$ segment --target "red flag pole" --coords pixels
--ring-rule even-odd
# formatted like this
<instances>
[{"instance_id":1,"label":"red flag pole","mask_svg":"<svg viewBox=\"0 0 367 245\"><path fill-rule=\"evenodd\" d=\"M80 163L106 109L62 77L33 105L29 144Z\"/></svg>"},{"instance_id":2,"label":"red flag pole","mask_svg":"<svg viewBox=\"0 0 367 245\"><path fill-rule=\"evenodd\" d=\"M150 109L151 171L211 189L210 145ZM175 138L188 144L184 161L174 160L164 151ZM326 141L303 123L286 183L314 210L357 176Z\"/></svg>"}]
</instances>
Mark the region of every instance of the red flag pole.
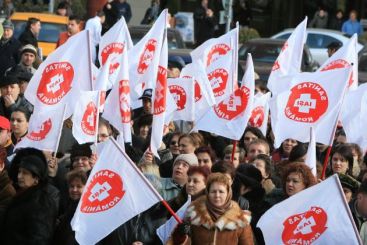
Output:
<instances>
[{"instance_id":1,"label":"red flag pole","mask_svg":"<svg viewBox=\"0 0 367 245\"><path fill-rule=\"evenodd\" d=\"M131 166L133 167L136 172L142 179L154 194L162 203L179 224L183 222L182 221L172 209L169 205L162 197L157 191L145 177L142 173L137 167L135 163L131 160L121 147L116 141L112 136L110 139L112 141L121 153L122 154L123 154L128 161Z\"/></svg>"},{"instance_id":2,"label":"red flag pole","mask_svg":"<svg viewBox=\"0 0 367 245\"><path fill-rule=\"evenodd\" d=\"M236 152L237 141L235 140L233 140L233 147L232 151L231 160L232 164L233 164L235 152Z\"/></svg>"},{"instance_id":3,"label":"red flag pole","mask_svg":"<svg viewBox=\"0 0 367 245\"><path fill-rule=\"evenodd\" d=\"M330 144L327 149L327 151L323 164L323 168L321 176L321 179L324 180L325 178L326 171L328 163L329 158L331 151L332 147Z\"/></svg>"}]
</instances>

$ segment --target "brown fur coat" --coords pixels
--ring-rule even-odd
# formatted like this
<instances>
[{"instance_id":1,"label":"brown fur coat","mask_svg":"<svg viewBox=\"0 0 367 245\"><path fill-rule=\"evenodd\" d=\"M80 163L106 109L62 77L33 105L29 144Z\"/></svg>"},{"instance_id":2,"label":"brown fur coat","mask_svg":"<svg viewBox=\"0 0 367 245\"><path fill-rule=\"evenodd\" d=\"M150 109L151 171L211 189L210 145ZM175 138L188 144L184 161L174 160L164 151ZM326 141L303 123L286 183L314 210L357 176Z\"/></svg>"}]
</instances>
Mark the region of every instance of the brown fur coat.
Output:
<instances>
[{"instance_id":1,"label":"brown fur coat","mask_svg":"<svg viewBox=\"0 0 367 245\"><path fill-rule=\"evenodd\" d=\"M233 245L239 244L240 245L247 245L254 244L254 240L251 226L249 225L251 217L250 212L241 210L237 203L233 201L230 209L226 212L215 222L212 220L205 204L206 196L203 196L192 203L187 210L185 220L189 221L191 225L191 236L184 244L205 245L209 244L214 245L220 245L224 244Z\"/></svg>"}]
</instances>

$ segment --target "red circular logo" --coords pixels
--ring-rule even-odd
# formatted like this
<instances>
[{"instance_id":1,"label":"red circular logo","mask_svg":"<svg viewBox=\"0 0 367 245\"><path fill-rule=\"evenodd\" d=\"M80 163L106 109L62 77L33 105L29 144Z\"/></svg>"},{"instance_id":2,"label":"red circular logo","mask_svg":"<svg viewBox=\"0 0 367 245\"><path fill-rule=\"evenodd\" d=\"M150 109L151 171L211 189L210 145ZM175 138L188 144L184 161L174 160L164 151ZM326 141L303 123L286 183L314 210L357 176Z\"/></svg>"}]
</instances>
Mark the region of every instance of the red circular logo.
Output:
<instances>
[{"instance_id":1,"label":"red circular logo","mask_svg":"<svg viewBox=\"0 0 367 245\"><path fill-rule=\"evenodd\" d=\"M114 207L123 197L125 193L123 189L123 182L121 176L114 172L110 170L105 169L97 172L91 179L91 181L87 187L86 191L83 196L81 201L81 212L86 213L95 213L105 211L109 209Z\"/></svg>"},{"instance_id":2,"label":"red circular logo","mask_svg":"<svg viewBox=\"0 0 367 245\"><path fill-rule=\"evenodd\" d=\"M113 74L119 66L119 59L124 49L124 43L120 43L114 42L115 43L111 43L104 48L101 53L102 61L102 65L104 65L107 61L107 60L110 56L110 63L109 74Z\"/></svg>"},{"instance_id":3,"label":"red circular logo","mask_svg":"<svg viewBox=\"0 0 367 245\"><path fill-rule=\"evenodd\" d=\"M280 67L278 60L276 60L272 68L272 71L275 71L281 68Z\"/></svg>"},{"instance_id":4,"label":"red circular logo","mask_svg":"<svg viewBox=\"0 0 367 245\"><path fill-rule=\"evenodd\" d=\"M207 66L208 66L216 60L221 56L222 56L228 53L227 52L231 50L231 49L227 44L223 43L219 44L217 44L212 47L207 56Z\"/></svg>"},{"instance_id":5,"label":"red circular logo","mask_svg":"<svg viewBox=\"0 0 367 245\"><path fill-rule=\"evenodd\" d=\"M177 110L179 111L185 108L186 103L187 99L187 96L185 91L181 86L175 85L170 85L169 88L170 92L172 95L177 105Z\"/></svg>"},{"instance_id":6,"label":"red circular logo","mask_svg":"<svg viewBox=\"0 0 367 245\"><path fill-rule=\"evenodd\" d=\"M74 76L74 70L71 64L67 62L56 62L48 65L44 68L39 84L37 91L37 98L43 103L48 105L52 105L56 104L70 91L72 83Z\"/></svg>"},{"instance_id":7,"label":"red circular logo","mask_svg":"<svg viewBox=\"0 0 367 245\"><path fill-rule=\"evenodd\" d=\"M131 117L130 104L130 90L129 81L127 80L121 80L119 83L119 100L121 121L122 123L126 123L130 122Z\"/></svg>"},{"instance_id":8,"label":"red circular logo","mask_svg":"<svg viewBox=\"0 0 367 245\"><path fill-rule=\"evenodd\" d=\"M293 215L287 218L283 223L284 228L282 234L282 239L285 244L311 244L317 240L325 231L327 229L326 225L327 221L327 214L322 208L318 207L311 207L310 210L300 214Z\"/></svg>"},{"instance_id":9,"label":"red circular logo","mask_svg":"<svg viewBox=\"0 0 367 245\"><path fill-rule=\"evenodd\" d=\"M154 57L155 51L156 51L157 41L154 39L150 39L145 46L145 48L143 52L140 57L138 66L137 70L139 74L144 74L145 72L148 68Z\"/></svg>"},{"instance_id":10,"label":"red circular logo","mask_svg":"<svg viewBox=\"0 0 367 245\"><path fill-rule=\"evenodd\" d=\"M240 87L242 88L236 90L234 93L214 107L214 110L216 114L219 118L222 118L227 120L231 120L233 119L242 113L243 113L247 106L249 100L250 94L250 89L245 86Z\"/></svg>"},{"instance_id":11,"label":"red circular logo","mask_svg":"<svg viewBox=\"0 0 367 245\"><path fill-rule=\"evenodd\" d=\"M199 84L197 80L195 78L194 85L194 94L195 102L199 101L202 97L201 89ZM188 75L184 76L182 77L184 78L192 78L192 76L186 76Z\"/></svg>"},{"instance_id":12,"label":"red circular logo","mask_svg":"<svg viewBox=\"0 0 367 245\"><path fill-rule=\"evenodd\" d=\"M249 125L253 127L261 127L263 124L265 116L265 111L263 106L256 106L252 111L251 116L249 120Z\"/></svg>"},{"instance_id":13,"label":"red circular logo","mask_svg":"<svg viewBox=\"0 0 367 245\"><path fill-rule=\"evenodd\" d=\"M84 113L81 123L81 127L84 133L90 135L95 135L96 129L96 125L97 109L96 105L92 102L89 102Z\"/></svg>"},{"instance_id":14,"label":"red circular logo","mask_svg":"<svg viewBox=\"0 0 367 245\"><path fill-rule=\"evenodd\" d=\"M225 89L227 84L228 78L228 73L225 69L219 68L211 72L207 75L211 85L215 97L221 96L225 93Z\"/></svg>"},{"instance_id":15,"label":"red circular logo","mask_svg":"<svg viewBox=\"0 0 367 245\"><path fill-rule=\"evenodd\" d=\"M326 92L319 84L311 82L304 82L295 86L291 89L291 93L288 100L285 110L285 114L289 119L300 122L304 122L311 123L315 122L327 111L328 105L328 97Z\"/></svg>"},{"instance_id":16,"label":"red circular logo","mask_svg":"<svg viewBox=\"0 0 367 245\"><path fill-rule=\"evenodd\" d=\"M321 71L325 71L337 69L342 68L346 68L351 66L348 62L342 59L338 59L328 63L323 69L322 67ZM353 71L350 75L349 81L348 84L349 88L353 83Z\"/></svg>"},{"instance_id":17,"label":"red circular logo","mask_svg":"<svg viewBox=\"0 0 367 245\"><path fill-rule=\"evenodd\" d=\"M164 67L160 66L159 65L157 80L155 92L154 101L154 112L153 110L154 115L158 115L164 112L166 108L166 98L167 78L167 71Z\"/></svg>"},{"instance_id":18,"label":"red circular logo","mask_svg":"<svg viewBox=\"0 0 367 245\"><path fill-rule=\"evenodd\" d=\"M49 119L43 122L41 126L40 128L39 126L39 131L33 131L27 134L26 137L34 141L40 141L46 138L47 135L50 131L52 127L52 122L50 118Z\"/></svg>"}]
</instances>

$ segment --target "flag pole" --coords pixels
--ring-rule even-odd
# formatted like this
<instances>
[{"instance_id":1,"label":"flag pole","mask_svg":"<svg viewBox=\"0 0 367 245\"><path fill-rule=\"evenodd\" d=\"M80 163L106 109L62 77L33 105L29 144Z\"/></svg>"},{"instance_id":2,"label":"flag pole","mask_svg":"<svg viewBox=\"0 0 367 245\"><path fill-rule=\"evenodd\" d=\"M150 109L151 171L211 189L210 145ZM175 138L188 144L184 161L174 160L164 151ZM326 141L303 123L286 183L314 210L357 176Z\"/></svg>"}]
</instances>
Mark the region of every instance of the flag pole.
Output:
<instances>
[{"instance_id":1,"label":"flag pole","mask_svg":"<svg viewBox=\"0 0 367 245\"><path fill-rule=\"evenodd\" d=\"M53 158L55 158L56 157L59 146L60 141L63 127L63 123L66 112L67 104L64 105L62 120L62 124L61 122L60 127L58 134L57 142L56 143L55 150L53 154Z\"/></svg>"},{"instance_id":2,"label":"flag pole","mask_svg":"<svg viewBox=\"0 0 367 245\"><path fill-rule=\"evenodd\" d=\"M233 165L234 157L236 150L237 142L239 141L233 140L233 147L231 157L231 161Z\"/></svg>"},{"instance_id":3,"label":"flag pole","mask_svg":"<svg viewBox=\"0 0 367 245\"><path fill-rule=\"evenodd\" d=\"M358 236L359 232L354 221L351 211L345 198L345 195L340 182L339 178L334 173L334 178L337 183L338 188L339 192L342 197L342 201L344 206L345 206L346 210L347 210L348 216L352 224L353 228L355 232L355 234L360 245L362 245L362 242L360 237L359 234Z\"/></svg>"},{"instance_id":4,"label":"flag pole","mask_svg":"<svg viewBox=\"0 0 367 245\"><path fill-rule=\"evenodd\" d=\"M89 30L87 30L87 34L88 46L88 58L90 62L89 63L89 67L90 79L91 87L91 91L94 91L93 80L93 76L92 67L91 63L93 63L91 55L91 48L92 48L89 32ZM98 54L97 55L98 57Z\"/></svg>"},{"instance_id":5,"label":"flag pole","mask_svg":"<svg viewBox=\"0 0 367 245\"><path fill-rule=\"evenodd\" d=\"M96 118L95 133L95 139L94 143L97 148L98 137L98 133L99 117L100 103L101 91L98 91L97 106Z\"/></svg>"},{"instance_id":6,"label":"flag pole","mask_svg":"<svg viewBox=\"0 0 367 245\"><path fill-rule=\"evenodd\" d=\"M157 191L151 184L137 167L136 165L128 156L123 150L113 137L110 138L110 139L118 149L125 157L136 172L142 179L147 185L154 194L162 203L179 224L183 222L182 221L178 216L172 209L169 205L162 197Z\"/></svg>"}]
</instances>

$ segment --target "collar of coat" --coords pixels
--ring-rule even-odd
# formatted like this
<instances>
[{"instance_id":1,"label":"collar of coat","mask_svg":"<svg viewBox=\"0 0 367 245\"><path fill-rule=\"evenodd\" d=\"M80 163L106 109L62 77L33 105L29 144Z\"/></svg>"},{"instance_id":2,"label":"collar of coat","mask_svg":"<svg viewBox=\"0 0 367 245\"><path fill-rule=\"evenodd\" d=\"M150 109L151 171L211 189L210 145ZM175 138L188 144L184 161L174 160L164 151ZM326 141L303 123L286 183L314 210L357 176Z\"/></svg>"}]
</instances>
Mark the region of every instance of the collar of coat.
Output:
<instances>
[{"instance_id":1,"label":"collar of coat","mask_svg":"<svg viewBox=\"0 0 367 245\"><path fill-rule=\"evenodd\" d=\"M239 206L236 202L232 201L231 208L224 213L216 222L213 221L207 209L206 204L206 196L203 196L192 202L188 209L187 208L186 216L189 220L191 225L199 226L203 226L208 229L212 229L215 227L219 229L219 231L226 230L235 230L239 228L242 228L250 224L251 218L251 213L247 210L241 210Z\"/></svg>"}]
</instances>

